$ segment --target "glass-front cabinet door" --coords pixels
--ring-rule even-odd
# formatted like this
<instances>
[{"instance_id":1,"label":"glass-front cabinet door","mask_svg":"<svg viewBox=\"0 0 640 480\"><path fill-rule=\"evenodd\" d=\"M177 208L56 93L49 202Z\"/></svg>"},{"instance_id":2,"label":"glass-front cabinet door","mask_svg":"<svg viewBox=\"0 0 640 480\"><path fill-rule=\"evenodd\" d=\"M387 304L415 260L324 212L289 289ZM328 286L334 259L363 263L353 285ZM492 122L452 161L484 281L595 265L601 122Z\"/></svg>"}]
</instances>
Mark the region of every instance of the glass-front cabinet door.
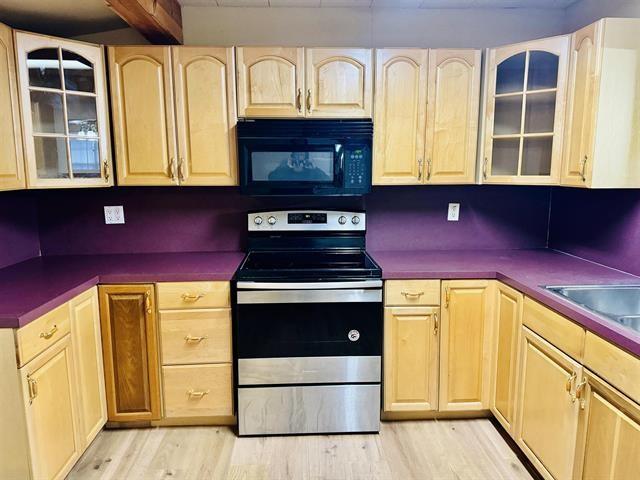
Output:
<instances>
[{"instance_id":1,"label":"glass-front cabinet door","mask_svg":"<svg viewBox=\"0 0 640 480\"><path fill-rule=\"evenodd\" d=\"M16 46L28 182L29 187L42 188L77 186L108 186L113 184L109 143L103 51L100 46L21 32L16 32Z\"/></svg>"},{"instance_id":2,"label":"glass-front cabinet door","mask_svg":"<svg viewBox=\"0 0 640 480\"><path fill-rule=\"evenodd\" d=\"M486 122L482 179L486 183L558 184L561 164L563 124L564 120L569 36L561 36L488 50Z\"/></svg>"}]
</instances>

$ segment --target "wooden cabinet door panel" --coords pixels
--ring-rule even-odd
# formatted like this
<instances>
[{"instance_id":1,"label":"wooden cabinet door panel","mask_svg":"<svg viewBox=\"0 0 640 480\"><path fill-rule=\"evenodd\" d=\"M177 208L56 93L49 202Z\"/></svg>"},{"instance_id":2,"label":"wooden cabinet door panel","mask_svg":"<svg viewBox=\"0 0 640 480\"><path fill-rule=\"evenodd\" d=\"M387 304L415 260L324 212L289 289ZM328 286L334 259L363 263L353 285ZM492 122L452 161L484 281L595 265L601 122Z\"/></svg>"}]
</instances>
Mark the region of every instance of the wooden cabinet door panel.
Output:
<instances>
[{"instance_id":1,"label":"wooden cabinet door panel","mask_svg":"<svg viewBox=\"0 0 640 480\"><path fill-rule=\"evenodd\" d=\"M22 141L21 124L19 111L14 46L12 29L0 23L0 190L5 190L25 188L24 161L22 147Z\"/></svg>"},{"instance_id":2,"label":"wooden cabinet door panel","mask_svg":"<svg viewBox=\"0 0 640 480\"><path fill-rule=\"evenodd\" d=\"M464 411L481 410L489 408L491 369L491 324L487 320L491 313L490 282L485 280L456 280L442 282L442 323L440 339L440 366L439 411Z\"/></svg>"},{"instance_id":3,"label":"wooden cabinet door panel","mask_svg":"<svg viewBox=\"0 0 640 480\"><path fill-rule=\"evenodd\" d=\"M597 94L598 74L600 66L603 28L601 22L597 22L582 29L572 35L569 62L568 99L567 110L567 124L565 130L565 145L561 183L566 185L581 186L589 186L593 163L588 160L593 160L596 98Z\"/></svg>"},{"instance_id":4,"label":"wooden cabinet door panel","mask_svg":"<svg viewBox=\"0 0 640 480\"><path fill-rule=\"evenodd\" d=\"M305 52L306 84L306 116L311 117L356 118L370 118L372 114L372 99L373 55L371 49L311 48L307 48Z\"/></svg>"},{"instance_id":5,"label":"wooden cabinet door panel","mask_svg":"<svg viewBox=\"0 0 640 480\"><path fill-rule=\"evenodd\" d=\"M385 309L384 329L384 410L388 412L421 412L437 410L438 364L438 319L439 307L394 307Z\"/></svg>"},{"instance_id":6,"label":"wooden cabinet door panel","mask_svg":"<svg viewBox=\"0 0 640 480\"><path fill-rule=\"evenodd\" d=\"M160 418L160 401L159 368L154 292L152 285L110 285L99 287L103 348L108 415L109 421L123 421L156 420Z\"/></svg>"},{"instance_id":7,"label":"wooden cabinet door panel","mask_svg":"<svg viewBox=\"0 0 640 480\"><path fill-rule=\"evenodd\" d=\"M97 288L95 287L71 300L71 325L72 339L75 357L76 376L78 380L80 416L80 439L84 446L88 446L105 424L107 417L102 348L100 329L100 320Z\"/></svg>"},{"instance_id":8,"label":"wooden cabinet door panel","mask_svg":"<svg viewBox=\"0 0 640 480\"><path fill-rule=\"evenodd\" d=\"M237 47L238 108L238 116L243 117L299 117L304 116L303 98L304 94L304 48L256 47Z\"/></svg>"},{"instance_id":9,"label":"wooden cabinet door panel","mask_svg":"<svg viewBox=\"0 0 640 480\"><path fill-rule=\"evenodd\" d=\"M492 412L508 432L513 433L513 424L515 405L515 396L519 342L522 320L523 294L497 281L496 288L496 300L494 316L496 337L495 342L495 383L491 406Z\"/></svg>"},{"instance_id":10,"label":"wooden cabinet door panel","mask_svg":"<svg viewBox=\"0 0 640 480\"><path fill-rule=\"evenodd\" d=\"M179 173L181 185L237 185L237 169L235 135L236 123L235 98L235 73L233 48L197 47L182 47L172 47L177 117L177 128L179 151Z\"/></svg>"},{"instance_id":11,"label":"wooden cabinet door panel","mask_svg":"<svg viewBox=\"0 0 640 480\"><path fill-rule=\"evenodd\" d=\"M70 336L67 335L20 370L21 373L31 457L33 478L40 480L63 479L81 454L80 440L76 436L77 420L75 407L77 383L74 374L73 356Z\"/></svg>"},{"instance_id":12,"label":"wooden cabinet door panel","mask_svg":"<svg viewBox=\"0 0 640 480\"><path fill-rule=\"evenodd\" d=\"M428 51L419 49L377 49L376 54L376 77L374 147L373 180L375 184L418 184L422 182L425 156L425 142L427 102Z\"/></svg>"},{"instance_id":13,"label":"wooden cabinet door panel","mask_svg":"<svg viewBox=\"0 0 640 480\"><path fill-rule=\"evenodd\" d=\"M635 478L640 470L640 406L616 390L591 372L586 372L584 393L581 397L580 428L576 469L574 478L587 480Z\"/></svg>"},{"instance_id":14,"label":"wooden cabinet door panel","mask_svg":"<svg viewBox=\"0 0 640 480\"><path fill-rule=\"evenodd\" d=\"M546 479L562 480L571 478L573 470L577 431L579 402L575 400L576 388L582 377L582 366L524 326L522 332L521 355L518 396L518 419L516 429L516 442L527 456Z\"/></svg>"},{"instance_id":15,"label":"wooden cabinet door panel","mask_svg":"<svg viewBox=\"0 0 640 480\"><path fill-rule=\"evenodd\" d=\"M480 86L481 52L477 50L439 50L429 50L429 106L427 120L427 134L426 147L427 151L425 179L427 183L475 183L475 174Z\"/></svg>"},{"instance_id":16,"label":"wooden cabinet door panel","mask_svg":"<svg viewBox=\"0 0 640 480\"><path fill-rule=\"evenodd\" d=\"M119 185L169 185L177 183L177 166L170 51L170 47L139 46L109 47L109 57L113 124Z\"/></svg>"}]
</instances>

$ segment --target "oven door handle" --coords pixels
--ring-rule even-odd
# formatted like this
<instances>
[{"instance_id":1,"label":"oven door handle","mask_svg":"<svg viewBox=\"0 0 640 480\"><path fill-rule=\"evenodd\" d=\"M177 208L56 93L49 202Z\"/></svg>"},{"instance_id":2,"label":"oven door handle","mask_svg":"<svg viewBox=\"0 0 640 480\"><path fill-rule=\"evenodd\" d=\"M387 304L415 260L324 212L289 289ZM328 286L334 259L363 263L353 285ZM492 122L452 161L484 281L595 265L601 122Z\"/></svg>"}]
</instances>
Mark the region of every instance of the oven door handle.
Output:
<instances>
[{"instance_id":1,"label":"oven door handle","mask_svg":"<svg viewBox=\"0 0 640 480\"><path fill-rule=\"evenodd\" d=\"M361 281L324 282L264 282L242 281L237 282L237 286L238 290L326 290L349 289L378 288L382 288L382 280L365 280Z\"/></svg>"},{"instance_id":2,"label":"oven door handle","mask_svg":"<svg viewBox=\"0 0 640 480\"><path fill-rule=\"evenodd\" d=\"M342 289L340 290L271 290L237 291L237 304L280 304L303 303L382 303L382 289Z\"/></svg>"}]
</instances>

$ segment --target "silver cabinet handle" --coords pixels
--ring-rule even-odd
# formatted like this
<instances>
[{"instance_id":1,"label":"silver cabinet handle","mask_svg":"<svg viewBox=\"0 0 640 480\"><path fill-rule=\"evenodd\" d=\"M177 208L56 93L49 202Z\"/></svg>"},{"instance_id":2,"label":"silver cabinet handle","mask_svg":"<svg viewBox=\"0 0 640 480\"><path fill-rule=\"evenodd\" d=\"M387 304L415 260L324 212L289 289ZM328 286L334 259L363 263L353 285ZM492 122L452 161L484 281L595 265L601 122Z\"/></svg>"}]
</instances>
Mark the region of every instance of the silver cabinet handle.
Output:
<instances>
[{"instance_id":1,"label":"silver cabinet handle","mask_svg":"<svg viewBox=\"0 0 640 480\"><path fill-rule=\"evenodd\" d=\"M422 169L423 159L421 158L419 159L418 160L418 180L421 181L423 172L422 173L423 167Z\"/></svg>"},{"instance_id":2,"label":"silver cabinet handle","mask_svg":"<svg viewBox=\"0 0 640 480\"><path fill-rule=\"evenodd\" d=\"M581 168L581 172L580 174L582 182L586 182L586 167L588 159L588 157L589 156L585 155L582 162Z\"/></svg>"},{"instance_id":3,"label":"silver cabinet handle","mask_svg":"<svg viewBox=\"0 0 640 480\"><path fill-rule=\"evenodd\" d=\"M427 159L427 163L426 161L427 167L427 176L426 178L428 182L431 178L431 159Z\"/></svg>"}]
</instances>

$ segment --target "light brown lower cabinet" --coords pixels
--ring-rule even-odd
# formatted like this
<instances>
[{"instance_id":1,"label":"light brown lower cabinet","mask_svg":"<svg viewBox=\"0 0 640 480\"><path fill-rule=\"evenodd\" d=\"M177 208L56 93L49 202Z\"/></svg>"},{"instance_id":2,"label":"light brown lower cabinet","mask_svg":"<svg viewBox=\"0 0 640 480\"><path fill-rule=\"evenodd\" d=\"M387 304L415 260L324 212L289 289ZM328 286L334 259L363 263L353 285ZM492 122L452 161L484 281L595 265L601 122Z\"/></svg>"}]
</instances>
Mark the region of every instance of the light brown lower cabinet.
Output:
<instances>
[{"instance_id":1,"label":"light brown lower cabinet","mask_svg":"<svg viewBox=\"0 0 640 480\"><path fill-rule=\"evenodd\" d=\"M495 352L493 366L495 374L493 390L491 401L491 410L496 418L508 432L513 433L514 427L516 380L517 381L519 345L523 307L523 294L500 282L496 282L494 310L493 314L494 322L494 346Z\"/></svg>"},{"instance_id":2,"label":"light brown lower cabinet","mask_svg":"<svg viewBox=\"0 0 640 480\"><path fill-rule=\"evenodd\" d=\"M161 397L159 373L159 363L154 286L143 284L133 285L103 285L99 287L102 338L108 417L109 421L118 422L129 422L159 420L161 416Z\"/></svg>"},{"instance_id":3,"label":"light brown lower cabinet","mask_svg":"<svg viewBox=\"0 0 640 480\"><path fill-rule=\"evenodd\" d=\"M440 352L439 405L439 411L464 411L485 410L489 408L490 399L492 344L492 326L490 321L492 308L491 280L450 280L442 282Z\"/></svg>"},{"instance_id":4,"label":"light brown lower cabinet","mask_svg":"<svg viewBox=\"0 0 640 480\"><path fill-rule=\"evenodd\" d=\"M581 387L579 430L575 472L574 478L588 480L615 479L623 480L637 478L640 474L640 406L622 394L589 371L585 371L584 379Z\"/></svg>"},{"instance_id":5,"label":"light brown lower cabinet","mask_svg":"<svg viewBox=\"0 0 640 480\"><path fill-rule=\"evenodd\" d=\"M438 373L439 307L386 307L384 316L384 412L423 412L436 411L438 406Z\"/></svg>"},{"instance_id":6,"label":"light brown lower cabinet","mask_svg":"<svg viewBox=\"0 0 640 480\"><path fill-rule=\"evenodd\" d=\"M64 478L106 422L98 309L97 288L94 287L19 329L0 329L0 479L16 479L51 480Z\"/></svg>"},{"instance_id":7,"label":"light brown lower cabinet","mask_svg":"<svg viewBox=\"0 0 640 480\"><path fill-rule=\"evenodd\" d=\"M564 480L572 477L577 434L579 402L577 388L582 380L582 366L570 357L524 326L522 330L521 357L520 365L516 431L515 439L517 444L545 479L550 480Z\"/></svg>"}]
</instances>

